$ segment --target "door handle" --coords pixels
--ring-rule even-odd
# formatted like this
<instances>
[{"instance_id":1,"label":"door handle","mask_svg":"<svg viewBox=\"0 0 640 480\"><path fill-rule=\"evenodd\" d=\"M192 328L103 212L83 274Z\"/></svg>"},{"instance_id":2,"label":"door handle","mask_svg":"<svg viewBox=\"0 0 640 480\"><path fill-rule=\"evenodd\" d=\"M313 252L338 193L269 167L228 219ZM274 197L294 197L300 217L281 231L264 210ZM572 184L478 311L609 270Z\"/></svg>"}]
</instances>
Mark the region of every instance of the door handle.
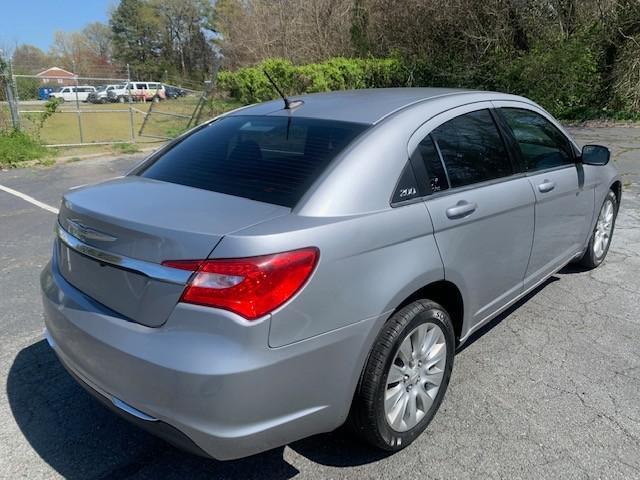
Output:
<instances>
[{"instance_id":1,"label":"door handle","mask_svg":"<svg viewBox=\"0 0 640 480\"><path fill-rule=\"evenodd\" d=\"M446 214L448 218L452 219L456 219L465 217L473 213L477 208L477 203L470 203L464 200L460 200L455 206L450 207L446 210Z\"/></svg>"},{"instance_id":2,"label":"door handle","mask_svg":"<svg viewBox=\"0 0 640 480\"><path fill-rule=\"evenodd\" d=\"M538 185L538 190L542 193L546 193L553 190L555 188L556 184L555 182L545 179L542 183Z\"/></svg>"}]
</instances>

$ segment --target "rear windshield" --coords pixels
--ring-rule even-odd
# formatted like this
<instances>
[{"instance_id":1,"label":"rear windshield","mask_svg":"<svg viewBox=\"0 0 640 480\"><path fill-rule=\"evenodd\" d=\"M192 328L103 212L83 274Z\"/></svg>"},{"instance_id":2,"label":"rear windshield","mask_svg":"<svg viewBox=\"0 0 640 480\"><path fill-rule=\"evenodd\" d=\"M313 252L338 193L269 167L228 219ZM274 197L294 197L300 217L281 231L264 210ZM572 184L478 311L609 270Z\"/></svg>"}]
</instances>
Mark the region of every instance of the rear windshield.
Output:
<instances>
[{"instance_id":1,"label":"rear windshield","mask_svg":"<svg viewBox=\"0 0 640 480\"><path fill-rule=\"evenodd\" d=\"M290 207L294 206L337 154L345 148L355 137L366 129L368 125L306 118L253 116L229 116L220 119L198 130L178 143L138 174L144 177L204 189Z\"/></svg>"}]
</instances>

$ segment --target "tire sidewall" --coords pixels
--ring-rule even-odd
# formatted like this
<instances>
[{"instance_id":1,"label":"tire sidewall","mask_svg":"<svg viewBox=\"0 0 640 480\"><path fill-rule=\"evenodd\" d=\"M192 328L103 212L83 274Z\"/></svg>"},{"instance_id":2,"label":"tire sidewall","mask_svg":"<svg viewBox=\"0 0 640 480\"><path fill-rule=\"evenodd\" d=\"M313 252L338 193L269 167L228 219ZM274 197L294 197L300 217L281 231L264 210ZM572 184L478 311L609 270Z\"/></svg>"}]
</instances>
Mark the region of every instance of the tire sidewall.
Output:
<instances>
[{"instance_id":1,"label":"tire sidewall","mask_svg":"<svg viewBox=\"0 0 640 480\"><path fill-rule=\"evenodd\" d=\"M415 315L402 329L395 339L392 347L385 360L383 374L381 381L375 393L374 406L376 413L377 428L382 441L391 450L401 449L410 443L423 432L436 414L445 395L452 371L455 346L455 341L450 319L446 311L436 306L431 305ZM437 325L444 334L447 350L446 364L442 382L437 395L429 410L420 422L414 427L404 432L400 432L393 430L387 421L384 405L384 399L389 369L402 343L408 334L420 325L426 323L432 323Z\"/></svg>"}]
</instances>

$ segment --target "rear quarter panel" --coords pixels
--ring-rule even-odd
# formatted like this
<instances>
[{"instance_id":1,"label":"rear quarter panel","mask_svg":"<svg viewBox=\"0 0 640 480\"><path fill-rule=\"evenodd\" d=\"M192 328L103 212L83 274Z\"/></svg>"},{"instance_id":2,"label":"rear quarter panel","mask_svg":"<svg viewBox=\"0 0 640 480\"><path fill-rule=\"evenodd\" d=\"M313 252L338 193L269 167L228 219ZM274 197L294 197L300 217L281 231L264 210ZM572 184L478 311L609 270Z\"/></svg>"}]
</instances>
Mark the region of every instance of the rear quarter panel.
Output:
<instances>
[{"instance_id":1,"label":"rear quarter panel","mask_svg":"<svg viewBox=\"0 0 640 480\"><path fill-rule=\"evenodd\" d=\"M426 284L443 278L443 266L432 233L432 225L424 204L418 203L363 215L340 217L305 217L291 215L273 220L225 237L211 255L215 258L253 256L290 250L314 245L320 249L320 258L316 269L308 283L292 300L271 314L269 340L270 347L279 347L341 328L362 321L390 313L408 296Z\"/></svg>"}]
</instances>

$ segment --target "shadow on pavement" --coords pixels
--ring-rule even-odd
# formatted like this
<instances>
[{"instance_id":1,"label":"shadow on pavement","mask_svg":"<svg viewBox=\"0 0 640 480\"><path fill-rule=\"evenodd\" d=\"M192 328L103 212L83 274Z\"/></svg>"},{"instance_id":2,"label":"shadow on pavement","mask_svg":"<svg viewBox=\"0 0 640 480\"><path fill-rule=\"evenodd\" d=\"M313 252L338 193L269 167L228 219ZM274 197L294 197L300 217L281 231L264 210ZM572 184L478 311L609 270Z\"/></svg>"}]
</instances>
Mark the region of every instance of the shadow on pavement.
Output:
<instances>
[{"instance_id":1,"label":"shadow on pavement","mask_svg":"<svg viewBox=\"0 0 640 480\"><path fill-rule=\"evenodd\" d=\"M61 475L70 479L139 477L190 478L289 479L300 472L283 458L284 447L243 459L225 462L205 459L185 453L128 423L111 412L83 390L64 369L44 339L21 350L12 364L7 381L7 393L13 415L23 434L37 454ZM327 433L296 442L289 446L296 452L312 461L327 465L340 466L359 465L379 460L387 455L366 447L342 431Z\"/></svg>"},{"instance_id":2,"label":"shadow on pavement","mask_svg":"<svg viewBox=\"0 0 640 480\"><path fill-rule=\"evenodd\" d=\"M526 295L475 332L468 338L466 342L457 349L456 354L458 354L462 352L490 331L524 304L549 285L561 279L555 275L550 277L544 282L535 288ZM560 273L576 273L581 270L569 271L564 271L569 267L565 267Z\"/></svg>"}]
</instances>

